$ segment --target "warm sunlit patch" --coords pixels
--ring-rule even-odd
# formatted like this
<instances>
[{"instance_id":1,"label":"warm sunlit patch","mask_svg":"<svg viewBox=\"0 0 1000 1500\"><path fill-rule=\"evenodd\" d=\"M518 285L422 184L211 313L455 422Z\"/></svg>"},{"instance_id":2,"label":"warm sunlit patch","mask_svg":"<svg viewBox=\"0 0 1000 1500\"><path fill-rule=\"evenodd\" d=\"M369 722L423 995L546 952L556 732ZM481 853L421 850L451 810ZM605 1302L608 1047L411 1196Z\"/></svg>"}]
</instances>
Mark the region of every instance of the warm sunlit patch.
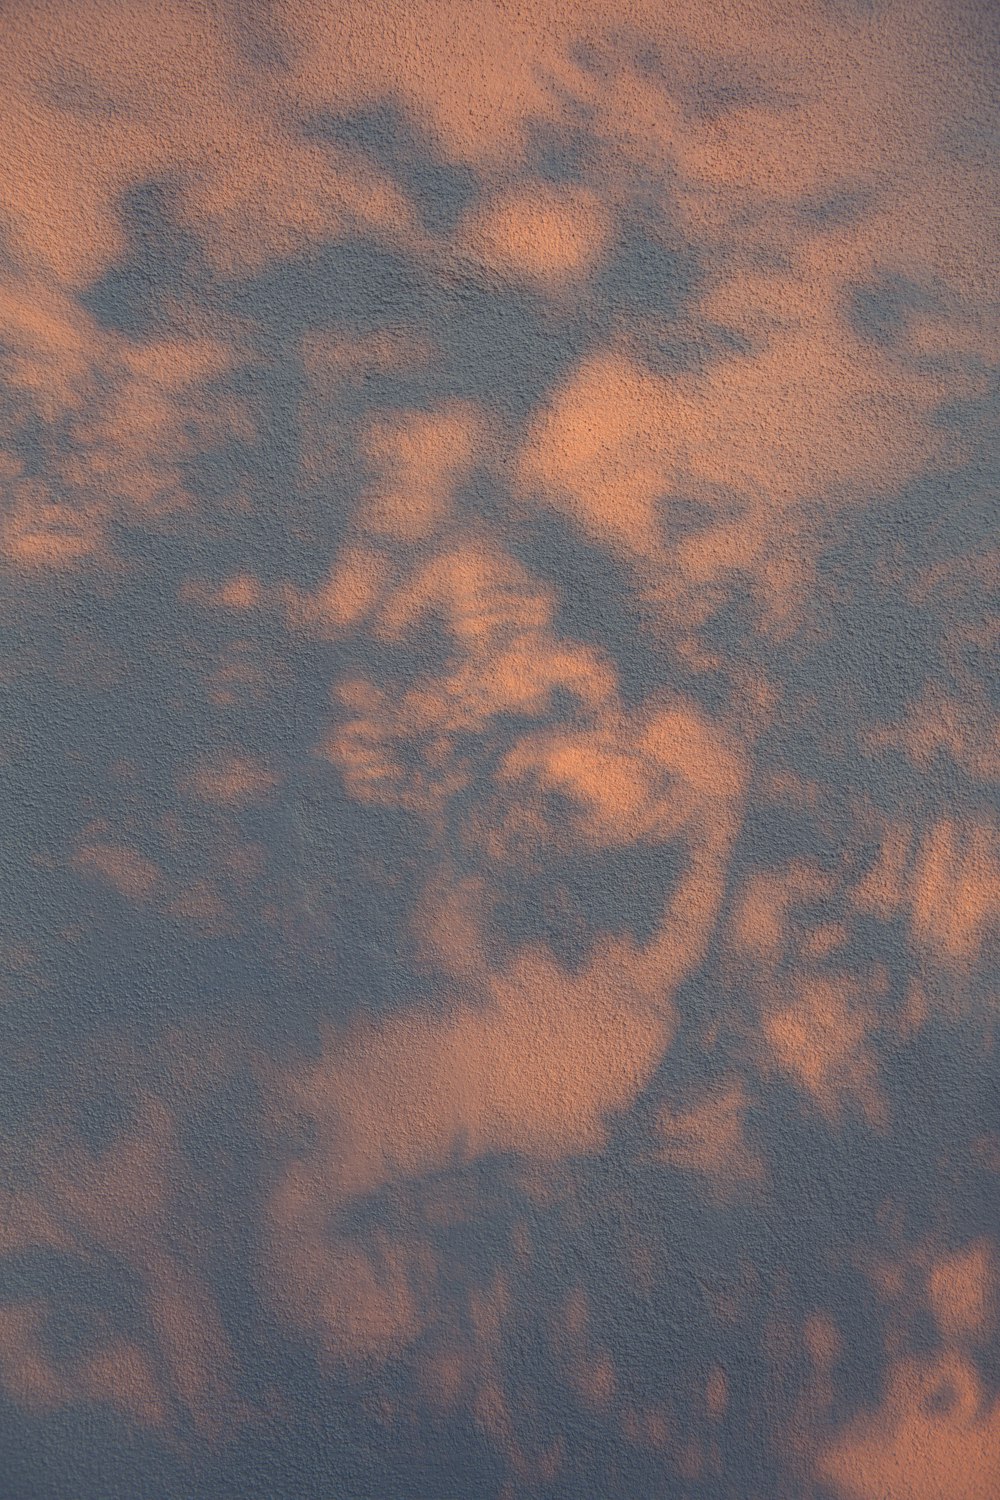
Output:
<instances>
[{"instance_id":1,"label":"warm sunlit patch","mask_svg":"<svg viewBox=\"0 0 1000 1500\"><path fill-rule=\"evenodd\" d=\"M386 174L290 127L287 96L266 86L261 74L248 89L245 64L225 33L222 18L181 0L158 7L155 18L140 6L125 14L101 0L79 5L64 3L4 16L4 50L19 63L0 115L0 136L14 189L11 218L15 248L26 261L46 268L67 285L86 286L129 251L129 235L118 214L122 199L137 185L170 179L178 184L178 209L186 226L195 226L211 259L225 272L252 270L281 255L293 254L362 220L377 229L406 232L413 219L405 196Z\"/></svg>"},{"instance_id":2,"label":"warm sunlit patch","mask_svg":"<svg viewBox=\"0 0 1000 1500\"><path fill-rule=\"evenodd\" d=\"M536 421L521 458L521 487L565 511L593 538L634 555L667 561L662 540L671 497L707 485L740 498L743 515L687 540L672 561L698 585L736 570L761 570L763 591L778 594L793 585L800 593L811 576L807 557L798 555L807 535L795 542L796 520L785 511L832 491L879 488L888 470L895 485L927 463L928 447L940 441L928 427L929 412L945 391L931 380L925 400L901 393L899 374L853 343L834 312L818 327L814 299L802 290L765 288L783 308L791 326L753 358L732 359L702 375L656 376L621 356L598 354L579 368ZM794 295L803 299L800 315L793 321L787 300ZM782 554L772 530L779 519L787 543Z\"/></svg>"},{"instance_id":3,"label":"warm sunlit patch","mask_svg":"<svg viewBox=\"0 0 1000 1500\"><path fill-rule=\"evenodd\" d=\"M853 892L857 908L887 917L901 910L908 913L916 946L947 966L969 967L978 961L1000 921L1000 864L997 857L999 834L993 819L974 824L967 819L939 818L930 822L922 832L909 823L887 826L882 835L877 859Z\"/></svg>"},{"instance_id":4,"label":"warm sunlit patch","mask_svg":"<svg viewBox=\"0 0 1000 1500\"><path fill-rule=\"evenodd\" d=\"M836 1384L836 1371L844 1349L844 1340L834 1318L828 1312L816 1312L808 1315L803 1326L803 1341L811 1366L807 1394L808 1401L818 1413L827 1413L834 1404Z\"/></svg>"},{"instance_id":5,"label":"warm sunlit patch","mask_svg":"<svg viewBox=\"0 0 1000 1500\"><path fill-rule=\"evenodd\" d=\"M470 408L454 405L435 411L413 411L391 418L381 417L370 423L361 444L362 457L376 476L362 499L359 525L365 530L403 540L416 540L433 532L449 516L455 487L470 473L482 444L478 415Z\"/></svg>"},{"instance_id":6,"label":"warm sunlit patch","mask_svg":"<svg viewBox=\"0 0 1000 1500\"><path fill-rule=\"evenodd\" d=\"M226 608L237 610L248 610L258 606L262 596L261 584L253 576L245 574L236 574L221 585L215 594L213 601Z\"/></svg>"},{"instance_id":7,"label":"warm sunlit patch","mask_svg":"<svg viewBox=\"0 0 1000 1500\"><path fill-rule=\"evenodd\" d=\"M946 819L936 822L922 842L917 864L913 897L913 924L916 940L952 959L975 959L989 932L1000 924L1000 857L998 853L1000 831L995 824L964 827Z\"/></svg>"},{"instance_id":8,"label":"warm sunlit patch","mask_svg":"<svg viewBox=\"0 0 1000 1500\"><path fill-rule=\"evenodd\" d=\"M0 534L0 554L16 566L26 569L68 569L100 555L102 538L100 528L93 514L66 504L50 503L44 486L28 481L15 485L12 513L4 520Z\"/></svg>"},{"instance_id":9,"label":"warm sunlit patch","mask_svg":"<svg viewBox=\"0 0 1000 1500\"><path fill-rule=\"evenodd\" d=\"M606 248L608 233L606 216L599 199L592 192L579 189L558 189L539 184L532 188L521 189L494 200L464 228L468 250L490 268L533 282L555 286L592 268Z\"/></svg>"},{"instance_id":10,"label":"warm sunlit patch","mask_svg":"<svg viewBox=\"0 0 1000 1500\"><path fill-rule=\"evenodd\" d=\"M984 1380L980 1362L995 1340L998 1282L995 1245L986 1237L946 1248L932 1238L918 1245L897 1238L901 1201L886 1203L880 1215L881 1239L890 1254L862 1257L862 1270L884 1305L887 1366L885 1392L877 1409L857 1417L833 1439L825 1437L820 1444L817 1473L834 1488L839 1500L956 1500L973 1500L990 1493L1000 1469L1000 1405ZM927 1346L929 1313L938 1352L918 1358L912 1350Z\"/></svg>"},{"instance_id":11,"label":"warm sunlit patch","mask_svg":"<svg viewBox=\"0 0 1000 1500\"><path fill-rule=\"evenodd\" d=\"M686 431L671 421L671 394L668 384L615 355L600 354L581 366L534 424L521 459L520 477L526 491L538 490L556 506L567 511L590 536L642 554L657 550L657 504L682 464Z\"/></svg>"},{"instance_id":12,"label":"warm sunlit patch","mask_svg":"<svg viewBox=\"0 0 1000 1500\"><path fill-rule=\"evenodd\" d=\"M315 107L347 112L382 94L399 100L441 153L452 159L487 164L521 156L527 121L557 113L545 69L554 67L571 72L561 57L564 42L574 35L573 19L555 7L520 11L503 6L471 8L457 0L419 0L412 4L381 0L375 11L331 10L319 0L294 0L283 17L293 48L290 80L297 94Z\"/></svg>"},{"instance_id":13,"label":"warm sunlit patch","mask_svg":"<svg viewBox=\"0 0 1000 1500\"><path fill-rule=\"evenodd\" d=\"M494 549L468 545L444 551L382 598L374 593L377 579L369 552L348 552L345 601L356 600L356 614L371 608L375 632L394 642L405 641L429 620L444 625L452 650L447 666L433 675L422 674L399 689L364 680L342 680L336 690L341 722L324 746L325 754L340 768L351 794L363 801L402 806L436 816L446 800L467 784L472 770L462 737L490 732L504 714L532 717L549 713L557 693L569 694L592 712L613 696L613 674L600 653L574 642L563 642L553 632L554 599L521 568ZM309 607L319 608L318 595Z\"/></svg>"},{"instance_id":14,"label":"warm sunlit patch","mask_svg":"<svg viewBox=\"0 0 1000 1500\"><path fill-rule=\"evenodd\" d=\"M0 370L13 391L29 400L45 421L53 421L76 406L90 374L99 337L95 328L73 299L36 278L10 278L0 290Z\"/></svg>"},{"instance_id":15,"label":"warm sunlit patch","mask_svg":"<svg viewBox=\"0 0 1000 1500\"><path fill-rule=\"evenodd\" d=\"M202 579L188 577L178 589L178 597L183 604L195 604L206 607L244 613L265 608L273 597L273 591L269 589L254 575L246 572L232 574L219 583L210 583Z\"/></svg>"},{"instance_id":16,"label":"warm sunlit patch","mask_svg":"<svg viewBox=\"0 0 1000 1500\"><path fill-rule=\"evenodd\" d=\"M839 1500L982 1500L994 1491L1000 1467L1000 1403L990 1403L973 1366L960 1356L947 1354L924 1363L913 1360L899 1361L890 1371L888 1392L876 1416L861 1419L822 1451L817 1467L819 1477L834 1488Z\"/></svg>"},{"instance_id":17,"label":"warm sunlit patch","mask_svg":"<svg viewBox=\"0 0 1000 1500\"><path fill-rule=\"evenodd\" d=\"M930 1299L938 1325L946 1338L956 1339L969 1338L981 1341L988 1340L996 1326L1000 1285L997 1269L995 1247L987 1240L980 1240L941 1258L934 1265L929 1278Z\"/></svg>"},{"instance_id":18,"label":"warm sunlit patch","mask_svg":"<svg viewBox=\"0 0 1000 1500\"><path fill-rule=\"evenodd\" d=\"M389 593L397 572L390 561L373 548L366 546L345 546L339 554L327 580L312 592L285 590L282 594L289 622L294 626L322 636L339 634L362 624Z\"/></svg>"},{"instance_id":19,"label":"warm sunlit patch","mask_svg":"<svg viewBox=\"0 0 1000 1500\"><path fill-rule=\"evenodd\" d=\"M817 977L802 981L788 1005L779 1002L764 1017L764 1031L780 1070L793 1079L830 1121L839 1121L848 1102L861 1111L873 1126L884 1126L887 1122L887 1106L868 1039L873 1024L866 1008L853 992L854 986L843 980Z\"/></svg>"},{"instance_id":20,"label":"warm sunlit patch","mask_svg":"<svg viewBox=\"0 0 1000 1500\"><path fill-rule=\"evenodd\" d=\"M139 509L147 516L165 515L193 504L184 466L194 455L231 442L247 442L254 431L245 403L212 390L212 383L232 365L234 354L216 342L196 338L167 339L120 350L101 373L110 384L111 398L82 411L76 426L80 454L71 475L80 484L98 485L117 504Z\"/></svg>"},{"instance_id":21,"label":"warm sunlit patch","mask_svg":"<svg viewBox=\"0 0 1000 1500\"><path fill-rule=\"evenodd\" d=\"M622 1430L632 1443L663 1453L668 1452L674 1441L674 1425L666 1409L654 1406L626 1409L622 1417Z\"/></svg>"},{"instance_id":22,"label":"warm sunlit patch","mask_svg":"<svg viewBox=\"0 0 1000 1500\"><path fill-rule=\"evenodd\" d=\"M379 329L362 333L333 332L306 327L299 344L304 386L299 406L299 438L295 460L305 482L325 486L338 474L343 458L342 406L346 398L364 387L367 381L387 376L420 377L434 369L436 354L433 339L411 329Z\"/></svg>"},{"instance_id":23,"label":"warm sunlit patch","mask_svg":"<svg viewBox=\"0 0 1000 1500\"><path fill-rule=\"evenodd\" d=\"M160 522L194 503L189 484L189 461L205 450L250 440L253 430L246 404L218 388L218 378L231 368L237 356L224 342L201 336L154 339L136 345L101 328L76 303L36 279L14 282L17 291L0 300L0 360L13 427L9 452L2 461L3 479L9 482L7 512L0 525L0 555L23 570L64 572L89 562L92 573L116 566L108 540L114 522L122 517Z\"/></svg>"},{"instance_id":24,"label":"warm sunlit patch","mask_svg":"<svg viewBox=\"0 0 1000 1500\"><path fill-rule=\"evenodd\" d=\"M830 894L832 886L831 878L807 860L792 861L784 870L757 872L747 880L737 903L732 928L732 937L740 948L753 955L755 963L772 973L781 961L796 953L811 934L811 928L799 914L805 904L818 901Z\"/></svg>"}]
</instances>

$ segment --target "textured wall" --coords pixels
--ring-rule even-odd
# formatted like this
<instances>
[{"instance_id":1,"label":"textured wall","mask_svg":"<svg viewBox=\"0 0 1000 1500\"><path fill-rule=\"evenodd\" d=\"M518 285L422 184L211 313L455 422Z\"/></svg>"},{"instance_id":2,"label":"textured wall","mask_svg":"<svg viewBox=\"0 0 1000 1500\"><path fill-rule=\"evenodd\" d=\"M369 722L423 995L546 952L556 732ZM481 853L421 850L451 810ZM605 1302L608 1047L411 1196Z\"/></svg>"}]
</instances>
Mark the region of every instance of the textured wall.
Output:
<instances>
[{"instance_id":1,"label":"textured wall","mask_svg":"<svg viewBox=\"0 0 1000 1500\"><path fill-rule=\"evenodd\" d=\"M997 492L1000 9L990 0L147 0L13 0L0 7L0 1069L0 1496L12 1500L981 1500L1000 1494L1000 1094L996 1042L1000 872Z\"/></svg>"}]
</instances>

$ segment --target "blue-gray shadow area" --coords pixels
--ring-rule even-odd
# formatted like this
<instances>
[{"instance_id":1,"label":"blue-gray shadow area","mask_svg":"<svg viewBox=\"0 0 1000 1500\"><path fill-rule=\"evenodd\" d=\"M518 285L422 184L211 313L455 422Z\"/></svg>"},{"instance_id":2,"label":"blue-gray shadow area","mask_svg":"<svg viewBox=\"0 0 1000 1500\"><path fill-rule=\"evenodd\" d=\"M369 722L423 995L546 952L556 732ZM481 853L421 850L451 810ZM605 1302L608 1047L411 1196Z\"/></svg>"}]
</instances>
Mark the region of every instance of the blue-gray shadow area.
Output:
<instances>
[{"instance_id":1,"label":"blue-gray shadow area","mask_svg":"<svg viewBox=\"0 0 1000 1500\"><path fill-rule=\"evenodd\" d=\"M164 307L172 298L189 296L195 276L205 273L205 262L195 235L179 224L174 205L178 185L168 180L150 180L128 189L121 199L120 215L126 240L126 256L120 264L111 267L95 283L78 294L82 306L94 317L99 326L131 338L144 339L163 332L170 322Z\"/></svg>"},{"instance_id":2,"label":"blue-gray shadow area","mask_svg":"<svg viewBox=\"0 0 1000 1500\"><path fill-rule=\"evenodd\" d=\"M855 333L866 341L888 348L898 346L906 335L910 318L913 313L941 311L941 298L901 274L887 274L875 282L857 283L848 289L848 319Z\"/></svg>"},{"instance_id":3,"label":"blue-gray shadow area","mask_svg":"<svg viewBox=\"0 0 1000 1500\"><path fill-rule=\"evenodd\" d=\"M57 1363L75 1364L82 1356L101 1347L107 1336L140 1329L148 1336L150 1329L144 1327L144 1310L130 1271L107 1257L87 1265L65 1252L34 1249L0 1258L0 1303L22 1302L44 1297L47 1307L40 1343L43 1354Z\"/></svg>"},{"instance_id":4,"label":"blue-gray shadow area","mask_svg":"<svg viewBox=\"0 0 1000 1500\"><path fill-rule=\"evenodd\" d=\"M309 330L357 334L381 331L434 329L435 369L421 380L415 404L449 397L478 400L486 411L506 423L521 423L600 335L581 310L552 311L539 294L464 267L433 267L359 233L357 238L323 247L219 291L225 312L250 320L263 346L271 351L287 349Z\"/></svg>"},{"instance_id":5,"label":"blue-gray shadow area","mask_svg":"<svg viewBox=\"0 0 1000 1500\"><path fill-rule=\"evenodd\" d=\"M428 133L420 128L395 102L385 101L342 114L324 114L307 119L302 127L305 138L324 141L363 160L369 160L394 179L405 195L417 206L425 227L433 233L446 234L454 230L460 218L478 201L481 184L472 169L448 162Z\"/></svg>"},{"instance_id":6,"label":"blue-gray shadow area","mask_svg":"<svg viewBox=\"0 0 1000 1500\"><path fill-rule=\"evenodd\" d=\"M584 850L562 856L543 857L528 871L515 867L495 880L496 897L489 915L488 954L500 969L514 951L541 946L553 954L560 965L574 972L592 956L596 945L611 937L631 936L640 946L647 946L661 926L667 902L685 868L686 854L672 845L648 843L592 852Z\"/></svg>"},{"instance_id":7,"label":"blue-gray shadow area","mask_svg":"<svg viewBox=\"0 0 1000 1500\"><path fill-rule=\"evenodd\" d=\"M733 685L723 659L718 668L694 670L677 648L681 627L667 622L648 581L605 547L585 535L571 520L542 505L526 510L518 524L510 528L509 545L514 556L554 590L555 629L567 638L598 648L613 664L621 700L631 710L670 694L685 694L713 713L724 711L732 704ZM664 493L660 506L660 522L665 541L676 542L708 526L719 515L700 503ZM728 603L713 614L704 629L711 645L719 632L729 646L743 636L743 622L730 624L721 613L739 606ZM502 497L493 499L492 513L502 514Z\"/></svg>"}]
</instances>

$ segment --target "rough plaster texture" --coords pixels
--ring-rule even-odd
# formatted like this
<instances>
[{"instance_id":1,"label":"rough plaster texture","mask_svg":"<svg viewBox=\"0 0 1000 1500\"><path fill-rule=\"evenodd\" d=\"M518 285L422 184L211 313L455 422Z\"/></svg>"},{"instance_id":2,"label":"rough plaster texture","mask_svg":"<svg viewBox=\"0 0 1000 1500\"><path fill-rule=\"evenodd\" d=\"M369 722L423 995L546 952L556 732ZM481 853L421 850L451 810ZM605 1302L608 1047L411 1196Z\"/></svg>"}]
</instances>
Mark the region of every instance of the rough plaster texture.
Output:
<instances>
[{"instance_id":1,"label":"rough plaster texture","mask_svg":"<svg viewBox=\"0 0 1000 1500\"><path fill-rule=\"evenodd\" d=\"M997 689L998 11L988 0L529 0L15 1L0 7L0 811L0 1496L8 1500L981 1500L1000 1495L997 970L999 698Z\"/></svg>"}]
</instances>

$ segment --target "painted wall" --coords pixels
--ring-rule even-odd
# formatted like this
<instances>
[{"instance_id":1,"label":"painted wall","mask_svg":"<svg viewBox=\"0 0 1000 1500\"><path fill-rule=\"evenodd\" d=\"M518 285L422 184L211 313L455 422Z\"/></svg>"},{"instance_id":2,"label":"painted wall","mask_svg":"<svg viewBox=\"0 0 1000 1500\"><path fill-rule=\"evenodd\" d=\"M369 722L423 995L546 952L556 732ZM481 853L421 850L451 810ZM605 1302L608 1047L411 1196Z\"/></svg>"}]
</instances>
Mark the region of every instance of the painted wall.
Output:
<instances>
[{"instance_id":1,"label":"painted wall","mask_svg":"<svg viewBox=\"0 0 1000 1500\"><path fill-rule=\"evenodd\" d=\"M30 1500L986 1500L999 1493L997 925L1000 908L997 646L998 10L989 0L491 0L64 0L0 6L0 700L0 1496Z\"/></svg>"}]
</instances>

